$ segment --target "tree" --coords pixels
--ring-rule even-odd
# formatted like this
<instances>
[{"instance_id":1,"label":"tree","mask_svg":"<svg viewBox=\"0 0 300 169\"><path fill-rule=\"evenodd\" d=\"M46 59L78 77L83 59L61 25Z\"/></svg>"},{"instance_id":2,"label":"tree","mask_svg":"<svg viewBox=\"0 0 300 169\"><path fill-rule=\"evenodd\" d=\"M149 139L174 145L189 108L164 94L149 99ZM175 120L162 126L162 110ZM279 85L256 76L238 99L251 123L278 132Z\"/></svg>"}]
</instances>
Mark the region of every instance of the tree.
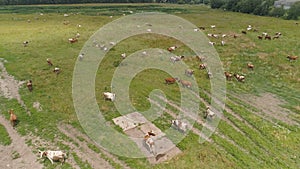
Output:
<instances>
[{"instance_id":1,"label":"tree","mask_svg":"<svg viewBox=\"0 0 300 169\"><path fill-rule=\"evenodd\" d=\"M287 13L287 19L299 20L298 19L298 18L300 15L300 2L298 1L299 2L295 2L290 8Z\"/></svg>"},{"instance_id":2,"label":"tree","mask_svg":"<svg viewBox=\"0 0 300 169\"><path fill-rule=\"evenodd\" d=\"M210 4L211 8L221 8L224 4L225 6L225 1L223 0L210 0Z\"/></svg>"}]
</instances>

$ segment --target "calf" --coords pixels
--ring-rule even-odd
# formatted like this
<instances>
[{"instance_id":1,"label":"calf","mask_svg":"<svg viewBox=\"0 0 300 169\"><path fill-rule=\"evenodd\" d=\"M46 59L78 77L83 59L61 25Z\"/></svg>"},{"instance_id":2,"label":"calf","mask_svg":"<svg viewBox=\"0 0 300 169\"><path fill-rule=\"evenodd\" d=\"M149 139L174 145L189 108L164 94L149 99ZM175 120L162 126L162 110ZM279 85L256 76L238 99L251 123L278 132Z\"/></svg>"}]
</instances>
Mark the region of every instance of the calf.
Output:
<instances>
[{"instance_id":1,"label":"calf","mask_svg":"<svg viewBox=\"0 0 300 169\"><path fill-rule=\"evenodd\" d=\"M45 151L40 151L39 149L40 157L40 158L47 157L53 165L53 161L60 161L62 165L64 163L66 158L67 158L67 154L65 152L61 151L53 151L49 150Z\"/></svg>"},{"instance_id":2,"label":"calf","mask_svg":"<svg viewBox=\"0 0 300 169\"><path fill-rule=\"evenodd\" d=\"M105 100L109 100L114 101L116 97L116 94L114 93L107 92L103 92L103 95Z\"/></svg>"}]
</instances>

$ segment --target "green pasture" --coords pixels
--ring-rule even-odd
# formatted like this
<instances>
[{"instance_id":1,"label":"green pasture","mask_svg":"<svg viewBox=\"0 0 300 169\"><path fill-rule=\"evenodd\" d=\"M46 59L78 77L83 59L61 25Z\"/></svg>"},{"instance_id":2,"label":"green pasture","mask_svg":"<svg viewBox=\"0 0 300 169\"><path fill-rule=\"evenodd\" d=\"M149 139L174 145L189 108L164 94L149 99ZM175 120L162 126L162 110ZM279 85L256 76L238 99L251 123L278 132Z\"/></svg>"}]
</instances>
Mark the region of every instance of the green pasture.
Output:
<instances>
[{"instance_id":1,"label":"green pasture","mask_svg":"<svg viewBox=\"0 0 300 169\"><path fill-rule=\"evenodd\" d=\"M118 158L132 168L183 169L214 168L264 168L268 169L287 168L295 169L300 167L300 133L299 129L300 115L300 61L289 62L286 55L300 55L300 27L293 22L276 18L256 16L215 10L199 5L165 5L157 4L151 5L141 4L133 5L89 4L87 5L78 5L0 6L0 58L7 60L5 66L8 72L19 80L32 80L34 87L32 94L24 85L20 90L21 97L33 115L28 116L25 111L14 99L10 100L0 97L0 112L8 119L7 110L13 107L20 121L16 129L22 136L31 133L51 142L56 138L67 139L57 128L57 123L68 123L82 131L73 106L72 95L72 77L75 63L82 47L85 43L98 29L115 19L121 17L123 13L156 11L165 12L179 16L198 26L206 27L203 33L227 34L225 47L220 45L220 39L209 38L217 43L215 47L223 64L224 70L245 75L246 79L244 83L238 82L234 79L227 82L227 98L226 105L244 121L225 111L224 115L232 124L226 122L222 120L218 127L218 134L212 136L213 143L198 144L199 137L191 132L177 145L183 153L166 162L151 167L146 159L133 159L122 157ZM111 120L120 115L112 103L104 100L101 93L110 89L111 79L117 63L121 62L121 53L130 54L142 49L151 48L160 48L164 49L175 44L182 44L174 39L159 35L152 36L148 34L131 37L117 44L106 56L99 67L95 81L97 102L106 120L111 121L110 125L116 129ZM153 89L161 89L169 100L179 105L180 99L179 84L169 85L164 85L164 79L169 76L166 72L150 69L137 74L130 86L130 99L137 110L144 111L150 108L150 103L146 98ZM267 92L273 94L285 101L281 106L291 111L290 118L298 122L298 126L288 124L282 121L270 122L253 113L260 110L240 100L236 95L250 94L258 96ZM178 55L186 55L185 63L193 69L199 86L200 95L205 101L210 102L210 96L204 93L210 93L210 83L205 70L199 70L198 66L201 62L197 60L193 52L185 46L181 46L174 53ZM160 119L156 119L153 123L163 130L170 127L169 122L172 118L165 112ZM263 32L267 32L273 36L276 32L282 32L282 37L271 41L260 40L256 37ZM62 72L58 76L52 72L53 67L49 67L46 61L47 57L51 59L54 65L61 68ZM9 138L0 125L0 143L5 145L10 144ZM77 164L83 168L91 168L90 164L83 161L75 154L71 152ZM249 24L256 28L259 32L249 32L245 35L240 32L246 29ZM78 31L80 35L78 43L70 44L67 39L75 36ZM33 108L32 104L37 101L41 103L43 110L39 112ZM246 65L249 61L255 65L254 70L249 70ZM174 107L167 105L167 109L179 113ZM199 112L203 112L205 105L201 102ZM112 165L117 166L113 161L103 155ZM25 48L22 43L29 40L29 45ZM53 168L50 163L45 162L46 168ZM101 151L91 144L92 149L96 152ZM60 144L60 148L71 149L67 146ZM216 25L216 29L210 29L210 25ZM201 125L195 124L195 128L201 129ZM232 34L237 34L238 38L234 39ZM70 15L64 18L64 12ZM232 125L240 130L239 133ZM69 21L68 26L63 23ZM71 167L67 164L64 168ZM228 141L234 141L235 145ZM226 138L219 136L223 134Z\"/></svg>"}]
</instances>

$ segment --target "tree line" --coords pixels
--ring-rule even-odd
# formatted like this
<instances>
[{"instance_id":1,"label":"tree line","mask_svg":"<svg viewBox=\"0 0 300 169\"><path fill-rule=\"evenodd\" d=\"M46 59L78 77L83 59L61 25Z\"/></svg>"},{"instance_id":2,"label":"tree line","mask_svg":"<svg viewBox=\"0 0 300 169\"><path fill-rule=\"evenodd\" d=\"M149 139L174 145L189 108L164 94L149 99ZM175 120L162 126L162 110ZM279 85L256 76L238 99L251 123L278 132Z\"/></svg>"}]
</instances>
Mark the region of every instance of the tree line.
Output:
<instances>
[{"instance_id":1,"label":"tree line","mask_svg":"<svg viewBox=\"0 0 300 169\"><path fill-rule=\"evenodd\" d=\"M201 4L210 5L212 8L217 9L216 8L225 10L229 11L245 13L257 15L266 16L281 17L285 19L292 19L297 20L300 15L300 1L296 2L288 9L284 9L284 6L279 7L275 7L274 4L275 0L0 0L0 5L20 5L43 4L70 4L93 3L166 3L189 4Z\"/></svg>"},{"instance_id":2,"label":"tree line","mask_svg":"<svg viewBox=\"0 0 300 169\"><path fill-rule=\"evenodd\" d=\"M245 13L263 16L266 16L281 17L285 19L292 19L297 20L300 15L300 1L296 2L291 5L289 9L285 9L283 5L279 7L275 7L273 3L277 0L210 0L210 4L211 8L217 8L229 11Z\"/></svg>"}]
</instances>

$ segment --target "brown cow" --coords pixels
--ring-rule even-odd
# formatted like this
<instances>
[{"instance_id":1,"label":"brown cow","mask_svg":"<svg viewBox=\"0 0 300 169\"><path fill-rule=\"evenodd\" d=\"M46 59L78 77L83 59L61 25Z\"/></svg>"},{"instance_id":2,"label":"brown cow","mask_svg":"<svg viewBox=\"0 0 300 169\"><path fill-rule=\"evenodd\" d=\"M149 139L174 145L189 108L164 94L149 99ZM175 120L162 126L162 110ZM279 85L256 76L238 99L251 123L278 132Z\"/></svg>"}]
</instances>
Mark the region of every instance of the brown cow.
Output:
<instances>
[{"instance_id":1,"label":"brown cow","mask_svg":"<svg viewBox=\"0 0 300 169\"><path fill-rule=\"evenodd\" d=\"M247 63L247 66L248 68L253 70L254 69L254 65L250 63Z\"/></svg>"},{"instance_id":2,"label":"brown cow","mask_svg":"<svg viewBox=\"0 0 300 169\"><path fill-rule=\"evenodd\" d=\"M9 112L10 116L10 122L13 127L15 127L15 126L17 122L17 117L14 113L14 110L12 109L11 108Z\"/></svg>"},{"instance_id":3,"label":"brown cow","mask_svg":"<svg viewBox=\"0 0 300 169\"><path fill-rule=\"evenodd\" d=\"M227 80L231 80L233 75L232 74L228 72L224 72L226 79Z\"/></svg>"},{"instance_id":4,"label":"brown cow","mask_svg":"<svg viewBox=\"0 0 300 169\"><path fill-rule=\"evenodd\" d=\"M294 56L288 55L287 58L288 58L290 62L294 60L295 62L297 60L298 56Z\"/></svg>"},{"instance_id":5,"label":"brown cow","mask_svg":"<svg viewBox=\"0 0 300 169\"><path fill-rule=\"evenodd\" d=\"M176 82L176 78L168 77L170 78L166 78L165 81L166 84L172 84Z\"/></svg>"},{"instance_id":6,"label":"brown cow","mask_svg":"<svg viewBox=\"0 0 300 169\"><path fill-rule=\"evenodd\" d=\"M70 43L74 43L79 41L78 40L77 38L71 38L69 39L68 39Z\"/></svg>"},{"instance_id":7,"label":"brown cow","mask_svg":"<svg viewBox=\"0 0 300 169\"><path fill-rule=\"evenodd\" d=\"M33 89L32 80L29 80L26 85L29 91L32 92Z\"/></svg>"}]
</instances>

